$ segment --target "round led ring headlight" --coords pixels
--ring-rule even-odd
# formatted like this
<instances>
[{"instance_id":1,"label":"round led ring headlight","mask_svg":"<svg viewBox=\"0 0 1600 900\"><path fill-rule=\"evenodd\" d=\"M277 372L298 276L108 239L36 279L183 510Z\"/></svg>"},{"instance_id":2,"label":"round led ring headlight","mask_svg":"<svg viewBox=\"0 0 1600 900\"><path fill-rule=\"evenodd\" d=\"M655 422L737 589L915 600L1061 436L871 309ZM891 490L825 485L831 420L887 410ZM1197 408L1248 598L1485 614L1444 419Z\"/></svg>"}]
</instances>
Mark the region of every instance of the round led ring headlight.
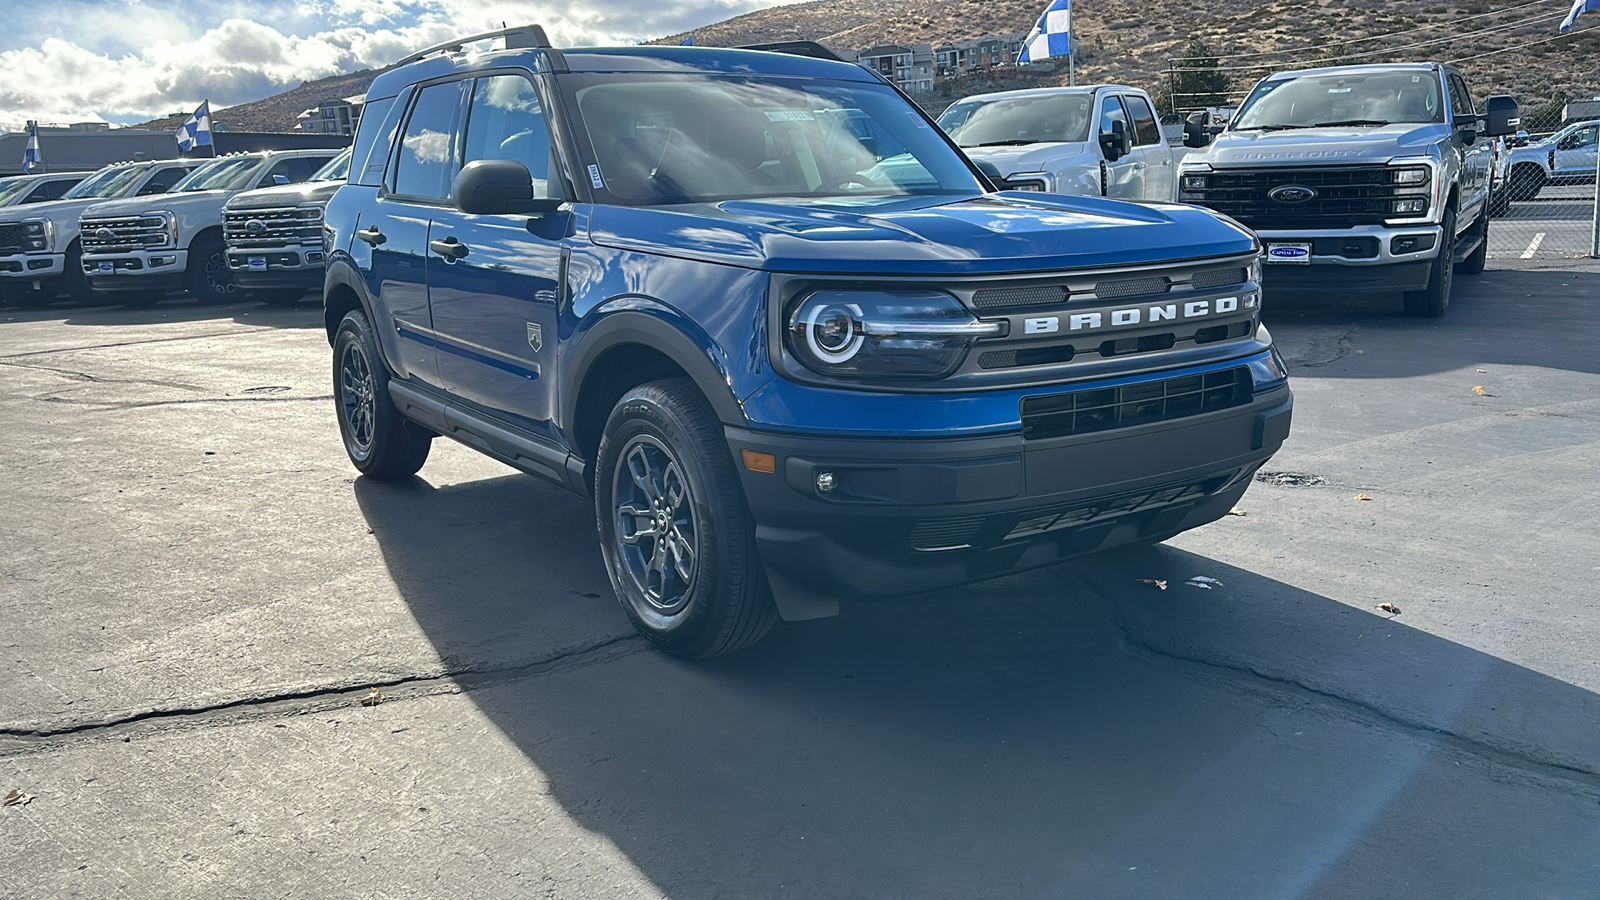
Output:
<instances>
[{"instance_id":1,"label":"round led ring headlight","mask_svg":"<svg viewBox=\"0 0 1600 900\"><path fill-rule=\"evenodd\" d=\"M805 322L805 335L808 348L819 360L832 364L843 363L853 358L863 345L865 335L857 324L863 312L857 304L840 305L817 305L811 311Z\"/></svg>"}]
</instances>

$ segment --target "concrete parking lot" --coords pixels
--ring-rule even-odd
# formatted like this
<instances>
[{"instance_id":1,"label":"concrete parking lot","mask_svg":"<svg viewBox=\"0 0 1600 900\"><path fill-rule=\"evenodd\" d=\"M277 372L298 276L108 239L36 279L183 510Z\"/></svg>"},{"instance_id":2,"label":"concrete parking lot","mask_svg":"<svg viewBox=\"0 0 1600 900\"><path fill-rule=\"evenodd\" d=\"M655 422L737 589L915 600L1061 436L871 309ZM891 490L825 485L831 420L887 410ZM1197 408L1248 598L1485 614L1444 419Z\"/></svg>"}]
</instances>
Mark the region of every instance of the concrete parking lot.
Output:
<instances>
[{"instance_id":1,"label":"concrete parking lot","mask_svg":"<svg viewBox=\"0 0 1600 900\"><path fill-rule=\"evenodd\" d=\"M32 798L0 809L0 897L1347 898L1600 898L1600 267L1530 267L1459 278L1451 311L1439 321L1402 318L1398 302L1278 297L1266 315L1295 375L1296 430L1232 516L1153 549L1121 553L937 594L846 608L839 618L782 627L751 651L697 664L663 657L636 639L609 592L587 504L442 440L416 482L384 486L355 477L338 442L319 309L167 302L147 312L104 307L0 312L0 536L0 790Z\"/></svg>"}]
</instances>

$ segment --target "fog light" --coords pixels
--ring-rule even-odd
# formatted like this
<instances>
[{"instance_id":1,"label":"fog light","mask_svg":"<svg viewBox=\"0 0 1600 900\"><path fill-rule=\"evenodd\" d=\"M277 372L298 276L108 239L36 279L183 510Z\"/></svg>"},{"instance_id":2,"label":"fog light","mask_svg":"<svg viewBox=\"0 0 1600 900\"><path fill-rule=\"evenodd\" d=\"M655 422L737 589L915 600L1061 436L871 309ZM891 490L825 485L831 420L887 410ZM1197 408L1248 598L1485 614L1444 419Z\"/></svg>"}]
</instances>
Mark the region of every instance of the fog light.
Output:
<instances>
[{"instance_id":1,"label":"fog light","mask_svg":"<svg viewBox=\"0 0 1600 900\"><path fill-rule=\"evenodd\" d=\"M816 489L821 493L828 493L833 491L836 486L836 479L832 472L824 471L817 474L815 481Z\"/></svg>"},{"instance_id":2,"label":"fog light","mask_svg":"<svg viewBox=\"0 0 1600 900\"><path fill-rule=\"evenodd\" d=\"M148 263L151 268L159 267L173 264L177 261L175 256L153 256L148 259Z\"/></svg>"},{"instance_id":3,"label":"fog light","mask_svg":"<svg viewBox=\"0 0 1600 900\"><path fill-rule=\"evenodd\" d=\"M1205 190L1207 185L1207 178L1203 175L1184 175L1182 178L1182 190L1188 192L1201 192Z\"/></svg>"},{"instance_id":4,"label":"fog light","mask_svg":"<svg viewBox=\"0 0 1600 900\"><path fill-rule=\"evenodd\" d=\"M1427 208L1427 200L1422 198L1395 199L1391 204L1391 209L1394 214L1405 215L1419 215L1425 213Z\"/></svg>"},{"instance_id":5,"label":"fog light","mask_svg":"<svg viewBox=\"0 0 1600 900\"><path fill-rule=\"evenodd\" d=\"M1420 235L1400 235L1391 239L1390 251L1392 255L1399 255L1420 252L1432 249L1435 243L1434 235L1429 234Z\"/></svg>"}]
</instances>

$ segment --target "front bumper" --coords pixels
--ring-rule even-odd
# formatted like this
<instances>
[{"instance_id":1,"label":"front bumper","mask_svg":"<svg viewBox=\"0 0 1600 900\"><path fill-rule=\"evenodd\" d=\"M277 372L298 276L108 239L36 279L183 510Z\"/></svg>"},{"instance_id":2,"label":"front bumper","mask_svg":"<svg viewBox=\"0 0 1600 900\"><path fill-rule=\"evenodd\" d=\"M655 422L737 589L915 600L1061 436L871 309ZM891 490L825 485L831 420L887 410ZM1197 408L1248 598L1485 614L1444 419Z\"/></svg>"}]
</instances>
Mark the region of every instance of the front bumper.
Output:
<instances>
[{"instance_id":1,"label":"front bumper","mask_svg":"<svg viewBox=\"0 0 1600 900\"><path fill-rule=\"evenodd\" d=\"M235 282L242 290L262 289L301 288L307 290L323 286L325 269L323 252L319 249L307 250L297 247L264 249L229 249L226 254L229 267Z\"/></svg>"},{"instance_id":2,"label":"front bumper","mask_svg":"<svg viewBox=\"0 0 1600 900\"><path fill-rule=\"evenodd\" d=\"M0 279L19 280L28 280L57 278L64 274L65 255L60 253L33 253L29 254L17 254L0 257Z\"/></svg>"},{"instance_id":3,"label":"front bumper","mask_svg":"<svg viewBox=\"0 0 1600 900\"><path fill-rule=\"evenodd\" d=\"M182 249L167 249L163 250L83 255L82 261L85 277L92 290L107 292L164 290L183 289L187 262L187 251Z\"/></svg>"},{"instance_id":4,"label":"front bumper","mask_svg":"<svg viewBox=\"0 0 1600 900\"><path fill-rule=\"evenodd\" d=\"M1286 384L1262 390L1245 405L1181 419L1060 438L1025 440L1021 433L973 438L919 439L831 439L760 433L728 426L726 436L737 466L744 450L773 455L777 471L767 474L739 466L745 494L755 521L757 542L783 611L790 584L819 596L857 598L908 594L990 578L1121 545L1157 541L1223 516L1246 490L1253 474L1288 437L1293 397ZM835 488L825 494L817 489L818 475L830 472Z\"/></svg>"},{"instance_id":5,"label":"front bumper","mask_svg":"<svg viewBox=\"0 0 1600 900\"><path fill-rule=\"evenodd\" d=\"M1341 229L1276 230L1256 232L1263 245L1263 289L1285 288L1360 293L1417 290L1427 287L1431 263L1439 251L1443 229L1437 225L1395 226L1370 226ZM1273 261L1272 248L1287 244L1311 244L1310 263L1292 263Z\"/></svg>"}]
</instances>

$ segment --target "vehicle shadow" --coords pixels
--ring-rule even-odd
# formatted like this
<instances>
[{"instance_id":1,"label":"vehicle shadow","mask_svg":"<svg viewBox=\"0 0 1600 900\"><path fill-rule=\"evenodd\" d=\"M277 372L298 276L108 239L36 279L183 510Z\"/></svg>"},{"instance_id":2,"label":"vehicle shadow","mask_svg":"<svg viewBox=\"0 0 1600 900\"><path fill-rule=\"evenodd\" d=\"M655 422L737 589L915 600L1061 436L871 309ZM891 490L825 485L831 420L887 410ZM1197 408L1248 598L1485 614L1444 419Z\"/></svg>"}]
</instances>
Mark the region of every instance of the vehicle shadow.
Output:
<instances>
[{"instance_id":1,"label":"vehicle shadow","mask_svg":"<svg viewBox=\"0 0 1600 900\"><path fill-rule=\"evenodd\" d=\"M1399 295L1340 295L1336 277L1330 276L1326 291L1269 291L1264 302L1263 318L1289 363L1291 374L1336 378L1379 378L1400 377L1488 365L1533 365L1600 374L1600 356L1593 352L1600 326L1592 311L1600 300L1600 278L1588 272L1541 269L1490 269L1477 276L1456 276L1449 310L1440 319L1405 317ZM1328 365L1338 355L1334 345L1361 356L1360 365Z\"/></svg>"},{"instance_id":2,"label":"vehicle shadow","mask_svg":"<svg viewBox=\"0 0 1600 900\"><path fill-rule=\"evenodd\" d=\"M851 606L835 619L782 627L750 651L692 664L647 649L509 684L464 677L472 701L544 775L548 791L580 826L607 837L664 895L679 897L1095 897L1575 896L1593 887L1586 859L1600 830L1552 826L1551 809L1524 809L1461 774L1475 747L1502 764L1547 765L1600 791L1600 752L1593 723L1600 698L1581 688L1309 591L1163 546L1101 557L937 594ZM530 662L629 633L601 569L588 503L519 475L436 488L419 479L398 487L357 479L355 495L405 601L441 657L462 669ZM1211 590L1184 585L1196 573L1218 580ZM1573 801L1592 824L1594 796ZM494 802L518 802L510 785Z\"/></svg>"},{"instance_id":3,"label":"vehicle shadow","mask_svg":"<svg viewBox=\"0 0 1600 900\"><path fill-rule=\"evenodd\" d=\"M63 298L47 305L26 307L14 306L0 307L0 322L32 322L62 320L67 325L99 327L230 320L240 324L288 329L322 327L321 304L318 297L309 293L297 304L269 305L248 297L225 304L203 304L184 295L174 294L147 308L132 308L95 299L80 301Z\"/></svg>"}]
</instances>

